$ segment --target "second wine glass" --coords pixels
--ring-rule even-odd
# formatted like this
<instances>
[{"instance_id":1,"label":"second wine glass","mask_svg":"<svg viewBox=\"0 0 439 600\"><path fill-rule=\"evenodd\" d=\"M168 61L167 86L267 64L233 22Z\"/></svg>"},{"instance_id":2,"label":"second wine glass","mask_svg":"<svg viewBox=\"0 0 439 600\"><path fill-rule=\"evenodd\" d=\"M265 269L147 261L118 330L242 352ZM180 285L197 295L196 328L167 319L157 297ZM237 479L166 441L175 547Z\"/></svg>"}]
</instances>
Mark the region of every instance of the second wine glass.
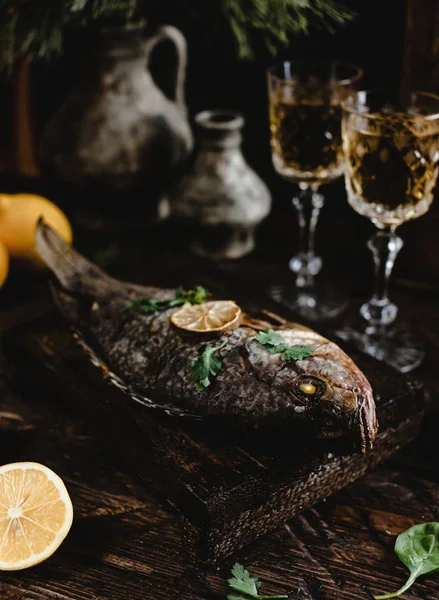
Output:
<instances>
[{"instance_id":1,"label":"second wine glass","mask_svg":"<svg viewBox=\"0 0 439 600\"><path fill-rule=\"evenodd\" d=\"M398 308L389 298L389 281L396 258L403 245L403 240L395 232L402 224L420 217L428 211L432 202L439 171L439 96L425 92L407 92L404 97L377 90L366 90L349 97L344 104L343 127L344 148L347 157L346 182L348 200L355 211L371 220L378 230L367 244L373 255L375 267L375 289L373 295L360 309L361 320L353 327L347 325L335 333L341 338L354 344L365 352L391 365L404 374L420 365L424 356L423 342L405 328L395 327Z\"/></svg>"},{"instance_id":2,"label":"second wine glass","mask_svg":"<svg viewBox=\"0 0 439 600\"><path fill-rule=\"evenodd\" d=\"M355 84L362 76L362 71L359 67L345 63L330 61L287 61L268 71L271 142L273 163L277 172L282 178L298 184L299 190L293 199L293 204L297 211L299 224L299 252L290 260L289 267L296 275L295 286L276 286L270 291L273 297L310 321L314 321L334 317L342 311L346 302L327 291L316 291L315 278L322 268L322 259L315 254L315 233L320 211L324 203L324 197L319 191L321 184L331 182L343 174L345 164L341 137L341 103L352 91Z\"/></svg>"}]
</instances>

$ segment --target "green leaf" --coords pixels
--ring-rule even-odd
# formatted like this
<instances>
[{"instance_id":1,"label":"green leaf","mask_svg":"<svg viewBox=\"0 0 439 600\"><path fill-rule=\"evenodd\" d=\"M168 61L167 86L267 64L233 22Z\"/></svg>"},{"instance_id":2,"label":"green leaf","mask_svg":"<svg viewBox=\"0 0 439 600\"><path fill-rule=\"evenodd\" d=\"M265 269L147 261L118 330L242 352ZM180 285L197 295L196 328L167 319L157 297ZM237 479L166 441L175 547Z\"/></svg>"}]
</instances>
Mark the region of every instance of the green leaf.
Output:
<instances>
[{"instance_id":1,"label":"green leaf","mask_svg":"<svg viewBox=\"0 0 439 600\"><path fill-rule=\"evenodd\" d=\"M168 308L168 301L164 301L149 299L141 303L139 303L139 307L141 311L147 314L153 314L159 312Z\"/></svg>"},{"instance_id":2,"label":"green leaf","mask_svg":"<svg viewBox=\"0 0 439 600\"><path fill-rule=\"evenodd\" d=\"M232 573L233 577L227 580L230 587L236 591L245 595L230 594L227 596L228 600L249 600L249 597L261 600L265 600L284 599L289 598L285 595L269 596L260 596L258 593L259 588L261 587L261 583L257 577L251 576L247 570L240 563L235 563L232 569Z\"/></svg>"},{"instance_id":3,"label":"green leaf","mask_svg":"<svg viewBox=\"0 0 439 600\"><path fill-rule=\"evenodd\" d=\"M268 349L270 347L277 348L280 346L286 346L285 341L283 337L279 333L274 331L274 330L269 328L265 330L258 333L255 339L262 345Z\"/></svg>"},{"instance_id":4,"label":"green leaf","mask_svg":"<svg viewBox=\"0 0 439 600\"><path fill-rule=\"evenodd\" d=\"M242 579L247 575L248 577L249 573L245 570L244 566L239 563L235 563L233 567L232 568L231 572L234 577L238 579Z\"/></svg>"},{"instance_id":5,"label":"green leaf","mask_svg":"<svg viewBox=\"0 0 439 600\"><path fill-rule=\"evenodd\" d=\"M144 302L148 302L150 301L146 298L142 297L139 297L129 302L124 306L122 310L125 311L137 306Z\"/></svg>"},{"instance_id":6,"label":"green leaf","mask_svg":"<svg viewBox=\"0 0 439 600\"><path fill-rule=\"evenodd\" d=\"M127 303L123 309L125 311L135 307L139 307L139 309L147 314L152 314L159 311L164 310L168 307L168 301L159 300L140 297L128 303Z\"/></svg>"},{"instance_id":7,"label":"green leaf","mask_svg":"<svg viewBox=\"0 0 439 600\"><path fill-rule=\"evenodd\" d=\"M210 376L215 377L220 371L222 367L222 363L220 359L217 358L213 355L220 350L226 345L227 341L224 341L223 343L216 347L209 345L206 346L200 356L190 363L190 378L196 384L196 388L198 391L202 391L211 385L211 381Z\"/></svg>"},{"instance_id":8,"label":"green leaf","mask_svg":"<svg viewBox=\"0 0 439 600\"><path fill-rule=\"evenodd\" d=\"M147 314L153 314L156 312L160 312L186 303L195 304L200 304L205 301L209 294L208 290L202 286L198 286L193 289L185 290L180 286L176 290L174 298L167 300L161 300L142 297L139 297L127 303L122 310L125 311L135 307L137 307Z\"/></svg>"},{"instance_id":9,"label":"green leaf","mask_svg":"<svg viewBox=\"0 0 439 600\"><path fill-rule=\"evenodd\" d=\"M294 360L301 360L309 356L313 353L313 349L311 347L304 345L296 345L288 346L281 334L271 329L267 329L259 333L255 338L266 350L273 354L284 353L283 357L285 361Z\"/></svg>"},{"instance_id":10,"label":"green leaf","mask_svg":"<svg viewBox=\"0 0 439 600\"><path fill-rule=\"evenodd\" d=\"M233 589L237 591L248 595L254 598L258 598L258 592L257 579L251 576L245 568L240 564L236 563L232 569L232 573L233 577L228 580L229 586Z\"/></svg>"},{"instance_id":11,"label":"green leaf","mask_svg":"<svg viewBox=\"0 0 439 600\"><path fill-rule=\"evenodd\" d=\"M401 561L410 571L410 575L407 581L398 591L380 596L375 596L375 600L385 600L399 596L409 589L419 576L439 571L439 522L431 522L416 525L410 528L399 535L395 544L395 553Z\"/></svg>"},{"instance_id":12,"label":"green leaf","mask_svg":"<svg viewBox=\"0 0 439 600\"><path fill-rule=\"evenodd\" d=\"M208 298L209 294L208 290L201 286L196 286L194 289L184 290L181 286L176 289L176 300L180 300L183 303L188 302L192 304L200 304L204 302Z\"/></svg>"},{"instance_id":13,"label":"green leaf","mask_svg":"<svg viewBox=\"0 0 439 600\"><path fill-rule=\"evenodd\" d=\"M283 357L285 361L294 360L301 360L309 356L313 353L313 349L308 346L304 345L293 345L285 350Z\"/></svg>"}]
</instances>

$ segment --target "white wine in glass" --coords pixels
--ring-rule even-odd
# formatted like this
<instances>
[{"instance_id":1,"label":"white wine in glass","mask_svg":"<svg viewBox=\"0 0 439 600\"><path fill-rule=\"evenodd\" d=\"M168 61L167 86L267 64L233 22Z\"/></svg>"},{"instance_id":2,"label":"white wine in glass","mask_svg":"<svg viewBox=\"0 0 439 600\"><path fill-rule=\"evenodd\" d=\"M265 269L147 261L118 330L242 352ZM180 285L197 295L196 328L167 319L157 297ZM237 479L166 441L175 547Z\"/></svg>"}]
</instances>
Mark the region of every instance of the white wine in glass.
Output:
<instances>
[{"instance_id":1,"label":"white wine in glass","mask_svg":"<svg viewBox=\"0 0 439 600\"><path fill-rule=\"evenodd\" d=\"M347 163L345 178L349 204L360 214L370 219L378 230L368 245L374 256L375 268L375 290L372 298L361 307L360 312L364 325L357 330L348 328L337 333L344 339L354 342L364 351L390 364L402 372L408 372L420 364L424 355L423 346L412 334L399 332L391 327L397 317L398 307L390 301L388 291L389 280L396 257L403 244L402 239L394 232L401 224L419 217L427 212L432 202L439 169L439 97L432 94L419 92L409 94L403 102L391 102L387 94L377 91L361 91L344 102L343 131L343 140Z\"/></svg>"},{"instance_id":2,"label":"white wine in glass","mask_svg":"<svg viewBox=\"0 0 439 600\"><path fill-rule=\"evenodd\" d=\"M337 316L346 305L346 298L340 298L326 290L316 290L315 278L322 268L322 259L315 254L315 233L320 211L324 203L324 197L319 191L321 184L330 182L340 177L344 172L345 158L342 143L341 125L342 117L341 102L349 96L355 84L362 77L362 69L348 63L325 61L287 61L268 71L269 106L272 158L275 169L282 178L298 185L299 190L293 198L293 204L297 211L299 226L299 251L290 261L290 268L296 275L295 286L275 286L271 291L272 297L312 322Z\"/></svg>"}]
</instances>

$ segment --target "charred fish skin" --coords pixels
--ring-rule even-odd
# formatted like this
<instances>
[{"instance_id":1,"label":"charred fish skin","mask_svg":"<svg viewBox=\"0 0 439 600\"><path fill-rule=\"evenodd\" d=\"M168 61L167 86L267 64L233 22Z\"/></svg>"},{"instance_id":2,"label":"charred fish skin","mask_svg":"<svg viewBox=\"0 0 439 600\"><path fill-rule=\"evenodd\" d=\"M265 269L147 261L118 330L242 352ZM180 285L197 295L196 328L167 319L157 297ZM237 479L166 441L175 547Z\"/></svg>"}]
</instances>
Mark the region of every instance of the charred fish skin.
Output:
<instances>
[{"instance_id":1,"label":"charred fish skin","mask_svg":"<svg viewBox=\"0 0 439 600\"><path fill-rule=\"evenodd\" d=\"M175 408L176 412L187 412L202 416L228 416L256 429L289 423L311 425L316 437L349 437L364 452L371 449L377 433L377 424L372 389L366 378L351 359L336 345L308 328L295 324L289 324L278 329L288 345L305 345L312 348L312 354L305 359L284 361L282 354L272 354L255 339L256 331L250 327L242 326L215 339L204 340L201 336L182 335L169 321L175 308L149 315L135 309L126 310L127 303L139 296L157 299L174 298L175 291L135 285L113 279L65 243L45 223L39 223L36 232L36 248L56 277L55 300L63 314L80 333L97 358L113 376L113 381L133 397L147 399L155 404ZM190 376L190 365L208 344L222 345L218 354L223 366L209 387L199 392Z\"/></svg>"}]
</instances>

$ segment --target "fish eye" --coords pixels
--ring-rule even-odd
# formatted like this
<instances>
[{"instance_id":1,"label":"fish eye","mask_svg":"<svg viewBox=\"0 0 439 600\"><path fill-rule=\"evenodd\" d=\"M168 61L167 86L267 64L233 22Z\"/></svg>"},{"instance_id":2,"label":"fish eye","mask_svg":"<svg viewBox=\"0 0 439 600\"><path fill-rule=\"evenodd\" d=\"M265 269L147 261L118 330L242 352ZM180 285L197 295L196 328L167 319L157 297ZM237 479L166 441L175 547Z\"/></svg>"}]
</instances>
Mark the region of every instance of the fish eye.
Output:
<instances>
[{"instance_id":1,"label":"fish eye","mask_svg":"<svg viewBox=\"0 0 439 600\"><path fill-rule=\"evenodd\" d=\"M314 395L317 389L315 385L312 383L303 383L299 385L299 387L300 391L307 395Z\"/></svg>"},{"instance_id":2,"label":"fish eye","mask_svg":"<svg viewBox=\"0 0 439 600\"><path fill-rule=\"evenodd\" d=\"M306 400L310 400L319 399L325 392L326 388L326 384L320 379L313 376L301 375L297 377L294 383L294 393L300 398Z\"/></svg>"}]
</instances>

